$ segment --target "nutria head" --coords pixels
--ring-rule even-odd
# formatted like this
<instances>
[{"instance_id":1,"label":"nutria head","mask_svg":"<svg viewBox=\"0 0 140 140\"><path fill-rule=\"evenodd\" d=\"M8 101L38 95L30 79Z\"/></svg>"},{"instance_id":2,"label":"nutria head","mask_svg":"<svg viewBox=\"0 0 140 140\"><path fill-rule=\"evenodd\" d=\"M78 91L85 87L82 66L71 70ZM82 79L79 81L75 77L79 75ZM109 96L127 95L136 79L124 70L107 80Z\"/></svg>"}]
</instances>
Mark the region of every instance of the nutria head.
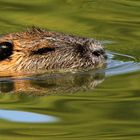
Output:
<instances>
[{"instance_id":1,"label":"nutria head","mask_svg":"<svg viewBox=\"0 0 140 140\"><path fill-rule=\"evenodd\" d=\"M8 70L13 71L27 71L46 70L44 69L50 70L71 69L96 68L100 66L105 64L106 57L105 52L100 43L92 39L90 39L68 35L63 34L37 28L33 27L35 28L28 29L27 31L19 33L12 33L1 37L0 40L0 71Z\"/></svg>"}]
</instances>

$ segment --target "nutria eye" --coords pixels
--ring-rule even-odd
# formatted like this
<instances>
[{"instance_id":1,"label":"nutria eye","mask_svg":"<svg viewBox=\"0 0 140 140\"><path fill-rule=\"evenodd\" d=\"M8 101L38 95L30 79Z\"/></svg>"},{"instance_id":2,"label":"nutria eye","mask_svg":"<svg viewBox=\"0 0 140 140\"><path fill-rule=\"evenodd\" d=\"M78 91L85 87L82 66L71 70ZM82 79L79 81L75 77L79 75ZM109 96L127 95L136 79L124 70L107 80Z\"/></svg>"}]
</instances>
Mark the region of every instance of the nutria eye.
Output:
<instances>
[{"instance_id":1,"label":"nutria eye","mask_svg":"<svg viewBox=\"0 0 140 140\"><path fill-rule=\"evenodd\" d=\"M9 57L12 53L13 49L13 46L11 42L1 42L0 45L0 61L5 59Z\"/></svg>"}]
</instances>

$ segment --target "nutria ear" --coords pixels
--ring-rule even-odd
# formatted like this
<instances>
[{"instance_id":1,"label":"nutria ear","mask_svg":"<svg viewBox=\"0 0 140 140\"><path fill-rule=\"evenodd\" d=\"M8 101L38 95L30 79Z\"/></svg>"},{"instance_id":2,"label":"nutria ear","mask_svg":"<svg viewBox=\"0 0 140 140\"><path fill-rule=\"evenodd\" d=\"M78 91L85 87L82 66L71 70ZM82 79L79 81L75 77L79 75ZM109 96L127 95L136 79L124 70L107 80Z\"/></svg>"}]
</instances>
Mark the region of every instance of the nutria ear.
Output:
<instances>
[{"instance_id":1,"label":"nutria ear","mask_svg":"<svg viewBox=\"0 0 140 140\"><path fill-rule=\"evenodd\" d=\"M55 51L55 48L51 48L45 47L43 48L41 48L35 51L32 51L31 53L32 55L39 54L39 55L48 53L49 52Z\"/></svg>"},{"instance_id":2,"label":"nutria ear","mask_svg":"<svg viewBox=\"0 0 140 140\"><path fill-rule=\"evenodd\" d=\"M13 50L13 46L12 42L8 41L4 41L6 42L0 42L0 61L6 59L11 55Z\"/></svg>"},{"instance_id":3,"label":"nutria ear","mask_svg":"<svg viewBox=\"0 0 140 140\"><path fill-rule=\"evenodd\" d=\"M31 55L42 55L50 52L55 51L55 47L51 45L48 44L48 42L43 43L45 42L41 42L37 44L33 47L31 47L33 48L29 51Z\"/></svg>"}]
</instances>

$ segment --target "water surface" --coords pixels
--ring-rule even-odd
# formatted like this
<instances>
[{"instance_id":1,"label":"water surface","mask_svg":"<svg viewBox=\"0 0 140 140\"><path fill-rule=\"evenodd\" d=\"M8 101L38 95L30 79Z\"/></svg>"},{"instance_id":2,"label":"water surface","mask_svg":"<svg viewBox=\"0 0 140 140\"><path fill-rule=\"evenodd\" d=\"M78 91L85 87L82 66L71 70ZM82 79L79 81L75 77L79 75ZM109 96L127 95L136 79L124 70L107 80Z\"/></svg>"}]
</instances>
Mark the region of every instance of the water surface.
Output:
<instances>
[{"instance_id":1,"label":"water surface","mask_svg":"<svg viewBox=\"0 0 140 140\"><path fill-rule=\"evenodd\" d=\"M139 65L140 43L139 39L140 37L140 2L137 0L81 0L26 0L22 1L14 0L0 0L0 34L4 34L10 32L14 32L23 30L28 26L36 25L37 26L53 30L76 35L95 38L101 41L107 50L109 58L107 68L94 71L86 71L78 73L70 73L40 74L32 76L5 77L1 75L0 80L0 139L23 139L32 140L39 139L43 140L47 139L77 139L81 140L83 139L108 140L112 139L133 140L140 140L140 89L139 85L140 81L140 63ZM52 119L50 124L50 119Z\"/></svg>"}]
</instances>

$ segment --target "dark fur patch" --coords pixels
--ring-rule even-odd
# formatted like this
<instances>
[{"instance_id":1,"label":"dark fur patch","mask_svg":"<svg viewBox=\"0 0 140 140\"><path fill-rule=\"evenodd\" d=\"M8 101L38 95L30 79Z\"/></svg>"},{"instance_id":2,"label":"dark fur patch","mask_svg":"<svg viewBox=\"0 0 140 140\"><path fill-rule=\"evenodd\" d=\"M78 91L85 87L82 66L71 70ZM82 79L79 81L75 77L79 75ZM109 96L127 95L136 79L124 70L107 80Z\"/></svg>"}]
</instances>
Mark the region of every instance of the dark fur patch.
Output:
<instances>
[{"instance_id":1,"label":"dark fur patch","mask_svg":"<svg viewBox=\"0 0 140 140\"><path fill-rule=\"evenodd\" d=\"M55 48L51 48L45 47L46 48L41 48L35 51L33 51L32 50L31 55L40 55L45 54L49 52L55 51Z\"/></svg>"}]
</instances>

